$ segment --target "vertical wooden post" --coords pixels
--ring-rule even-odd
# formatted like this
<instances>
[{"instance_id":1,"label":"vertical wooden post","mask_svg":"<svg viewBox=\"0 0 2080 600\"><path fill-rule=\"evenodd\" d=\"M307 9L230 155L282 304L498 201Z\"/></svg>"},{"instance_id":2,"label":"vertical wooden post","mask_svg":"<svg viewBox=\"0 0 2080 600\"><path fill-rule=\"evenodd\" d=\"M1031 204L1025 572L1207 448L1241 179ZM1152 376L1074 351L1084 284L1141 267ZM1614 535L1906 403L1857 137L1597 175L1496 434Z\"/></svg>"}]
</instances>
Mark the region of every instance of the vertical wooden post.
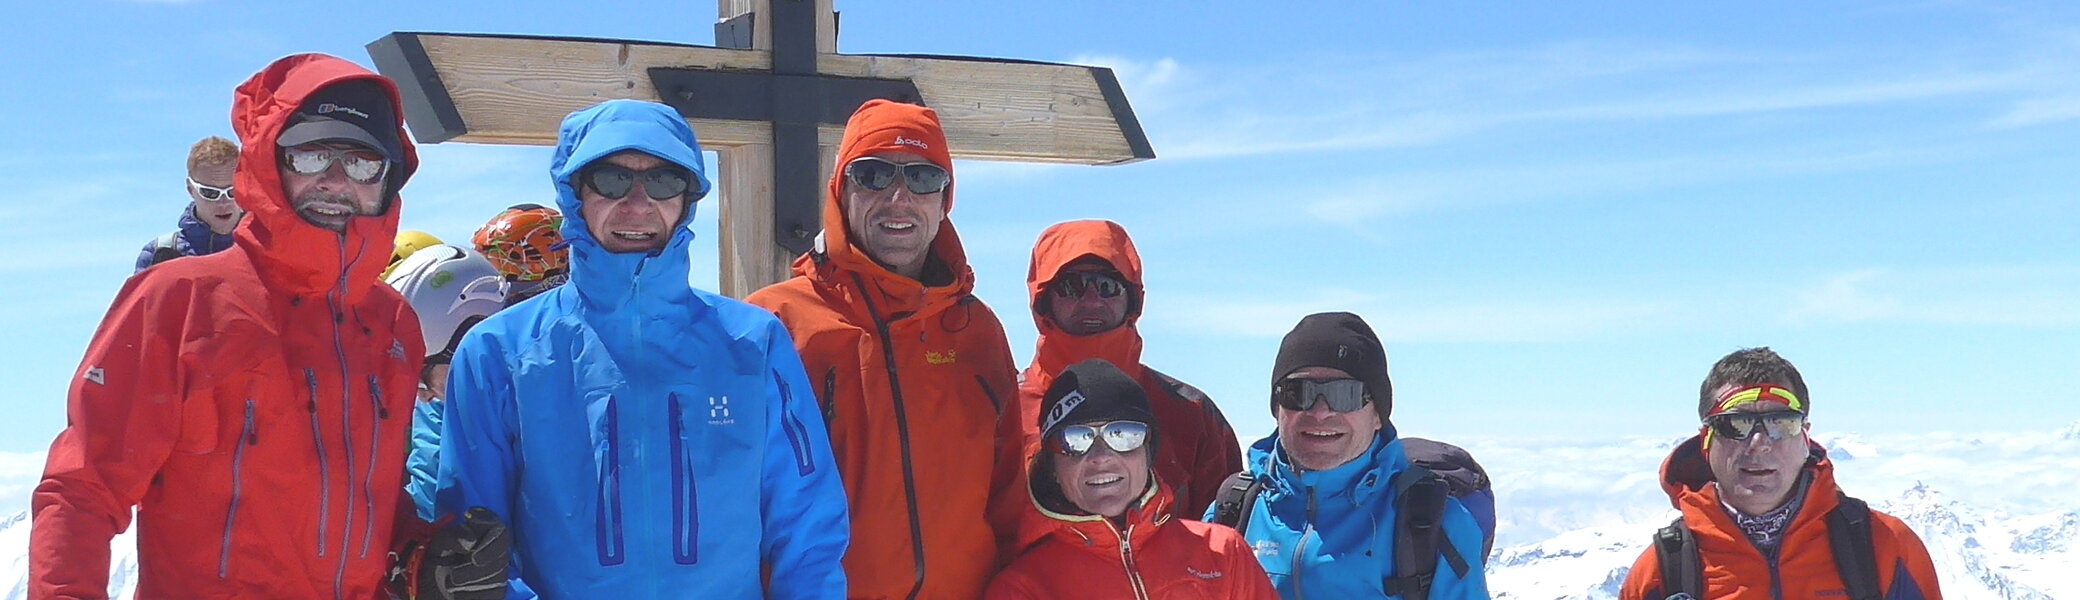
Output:
<instances>
[{"instance_id":1,"label":"vertical wooden post","mask_svg":"<svg viewBox=\"0 0 2080 600\"><path fill-rule=\"evenodd\" d=\"M766 130L763 142L720 150L719 178L715 183L720 195L720 221L721 293L740 299L763 287L789 278L793 253L778 245L773 227L774 167L772 131ZM770 14L771 2L813 2L816 19L816 49L820 65L824 54L835 53L836 23L831 0L718 0L719 20L725 21L747 13L752 14L752 49L772 51L773 45L771 20L762 17ZM821 174L828 176L836 148L819 145Z\"/></svg>"}]
</instances>

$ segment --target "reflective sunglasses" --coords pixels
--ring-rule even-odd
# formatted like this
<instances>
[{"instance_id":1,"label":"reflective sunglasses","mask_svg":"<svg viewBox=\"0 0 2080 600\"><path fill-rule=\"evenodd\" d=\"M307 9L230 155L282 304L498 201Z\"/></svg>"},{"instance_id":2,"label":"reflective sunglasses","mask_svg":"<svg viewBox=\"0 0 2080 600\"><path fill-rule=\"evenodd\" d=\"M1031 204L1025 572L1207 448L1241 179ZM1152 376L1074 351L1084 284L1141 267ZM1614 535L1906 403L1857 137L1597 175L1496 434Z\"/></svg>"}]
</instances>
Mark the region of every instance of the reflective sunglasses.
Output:
<instances>
[{"instance_id":1,"label":"reflective sunglasses","mask_svg":"<svg viewBox=\"0 0 2080 600\"><path fill-rule=\"evenodd\" d=\"M586 168L579 176L580 182L605 198L618 200L627 196L637 182L641 183L647 196L654 200L667 200L686 194L693 181L692 174L684 168L676 166L660 166L641 171L637 171L609 163L601 163Z\"/></svg>"},{"instance_id":2,"label":"reflective sunglasses","mask_svg":"<svg viewBox=\"0 0 2080 600\"><path fill-rule=\"evenodd\" d=\"M1806 422L1806 415L1797 411L1784 410L1765 412L1725 412L1707 417L1704 422L1717 437L1743 442L1759 429L1771 440L1782 440L1801 432Z\"/></svg>"},{"instance_id":3,"label":"reflective sunglasses","mask_svg":"<svg viewBox=\"0 0 2080 600\"><path fill-rule=\"evenodd\" d=\"M1049 287L1056 296L1065 299L1073 299L1081 297L1086 290L1094 289L1100 298L1113 298L1122 294L1126 288L1125 282L1116 275L1102 272L1072 272L1063 274L1051 281Z\"/></svg>"},{"instance_id":4,"label":"reflective sunglasses","mask_svg":"<svg viewBox=\"0 0 2080 600\"><path fill-rule=\"evenodd\" d=\"M906 182L907 189L914 194L931 194L943 191L950 183L950 174L943 168L929 162L899 163L873 157L862 157L849 162L845 168L846 177L854 184L870 191L882 191L892 186L899 176Z\"/></svg>"},{"instance_id":5,"label":"reflective sunglasses","mask_svg":"<svg viewBox=\"0 0 2080 600\"><path fill-rule=\"evenodd\" d=\"M318 175L326 171L336 162L341 166L344 174L352 181L363 184L377 183L386 173L389 162L381 153L361 147L340 147L321 144L308 144L283 150L283 162L295 173L306 176Z\"/></svg>"},{"instance_id":6,"label":"reflective sunglasses","mask_svg":"<svg viewBox=\"0 0 2080 600\"><path fill-rule=\"evenodd\" d=\"M1292 411L1308 411L1319 402L1326 402L1331 411L1342 413L1355 411L1369 403L1371 399L1362 381L1354 379L1340 379L1321 381L1306 379L1286 379L1278 382L1273 388L1273 398L1278 405Z\"/></svg>"},{"instance_id":7,"label":"reflective sunglasses","mask_svg":"<svg viewBox=\"0 0 2080 600\"><path fill-rule=\"evenodd\" d=\"M204 200L214 202L229 201L234 199L233 186L215 187L199 183L190 177L186 179L189 190Z\"/></svg>"},{"instance_id":8,"label":"reflective sunglasses","mask_svg":"<svg viewBox=\"0 0 2080 600\"><path fill-rule=\"evenodd\" d=\"M1099 439L1103 439L1107 447L1118 453L1127 453L1142 447L1146 442L1149 430L1147 424L1135 421L1114 421L1105 423L1081 424L1065 426L1056 437L1057 452L1072 457L1082 457L1092 450Z\"/></svg>"}]
</instances>

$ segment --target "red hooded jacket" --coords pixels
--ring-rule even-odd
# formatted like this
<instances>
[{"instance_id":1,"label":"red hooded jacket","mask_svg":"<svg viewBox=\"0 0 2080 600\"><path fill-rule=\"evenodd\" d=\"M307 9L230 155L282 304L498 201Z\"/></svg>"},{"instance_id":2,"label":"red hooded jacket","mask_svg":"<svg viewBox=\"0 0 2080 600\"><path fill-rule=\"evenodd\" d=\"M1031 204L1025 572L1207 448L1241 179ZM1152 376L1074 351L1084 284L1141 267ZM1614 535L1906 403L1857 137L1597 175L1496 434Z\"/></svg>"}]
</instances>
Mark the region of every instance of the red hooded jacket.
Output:
<instances>
[{"instance_id":1,"label":"red hooded jacket","mask_svg":"<svg viewBox=\"0 0 2080 600\"><path fill-rule=\"evenodd\" d=\"M844 169L832 175L822 214L824 231L816 249L794 262L794 278L754 292L746 301L774 312L790 331L822 407L849 505L852 537L843 562L851 598L973 599L979 595L997 565L996 532L986 517L992 489L1012 489L1007 481L993 480L1000 460L1016 460L1016 424L999 421L1000 408L1014 392L1014 370L1003 328L995 314L972 293L973 275L951 221L943 221L932 242L925 284L887 270L851 244L840 203ZM849 123L837 155L839 165L879 150L901 150L921 154L952 170L936 117L928 108L876 100L865 104ZM951 212L953 187L944 190L944 208Z\"/></svg>"},{"instance_id":2,"label":"red hooded jacket","mask_svg":"<svg viewBox=\"0 0 2080 600\"><path fill-rule=\"evenodd\" d=\"M1698 436L1678 445L1662 466L1662 485L1695 537L1703 568L1704 599L1767 600L1819 598L1846 598L1846 590L1836 569L1825 516L1835 508L1840 491L1832 475L1832 465L1821 446L1812 445L1807 467L1810 477L1802 505L1784 533L1774 561L1762 554L1733 521L1721 502ZM1881 593L1886 600L1940 600L1941 595L1931 558L1918 536L1896 518L1873 509L1870 522ZM1619 594L1625 600L1660 600L1666 596L1657 553L1651 545L1633 565Z\"/></svg>"},{"instance_id":3,"label":"red hooded jacket","mask_svg":"<svg viewBox=\"0 0 2080 600\"><path fill-rule=\"evenodd\" d=\"M107 598L110 539L130 525L132 506L138 507L139 598L377 598L401 495L405 438L424 350L416 318L399 295L376 278L386 265L401 206L393 193L382 215L351 219L344 235L308 224L292 211L277 169L276 139L305 97L328 84L357 79L377 81L397 106L393 83L342 59L308 53L277 60L236 89L232 117L243 148L234 181L239 205L247 211L229 251L159 265L129 279L95 334L69 391L68 426L52 443L43 477L33 494L28 586L30 598ZM408 140L395 166L391 189L402 185L418 163Z\"/></svg>"},{"instance_id":4,"label":"red hooded jacket","mask_svg":"<svg viewBox=\"0 0 2080 600\"><path fill-rule=\"evenodd\" d=\"M1177 494L1172 513L1181 518L1195 520L1204 514L1225 478L1244 468L1237 435L1213 402L1196 388L1140 364L1143 343L1136 326L1145 302L1142 268L1138 253L1123 227L1111 221L1089 220L1060 223L1042 232L1035 244L1027 278L1030 306L1039 335L1033 362L1024 370L1017 402L1024 450L1030 456L1038 446L1038 413L1041 398L1056 374L1074 363L1091 358L1105 359L1136 379L1148 396L1163 439L1156 458L1156 474ZM1087 336L1074 336L1059 329L1047 314L1048 284L1073 262L1087 257L1102 259L1128 281L1131 295L1124 323L1114 329Z\"/></svg>"},{"instance_id":5,"label":"red hooded jacket","mask_svg":"<svg viewBox=\"0 0 2080 600\"><path fill-rule=\"evenodd\" d=\"M1124 528L1103 516L1069 514L1053 511L1029 492L1028 503L1046 519L1045 534L991 581L984 600L1018 600L1112 598L1191 600L1275 600L1279 597L1252 550L1233 528L1176 518L1168 488L1160 483L1160 476L1151 478L1147 493L1123 516Z\"/></svg>"}]
</instances>

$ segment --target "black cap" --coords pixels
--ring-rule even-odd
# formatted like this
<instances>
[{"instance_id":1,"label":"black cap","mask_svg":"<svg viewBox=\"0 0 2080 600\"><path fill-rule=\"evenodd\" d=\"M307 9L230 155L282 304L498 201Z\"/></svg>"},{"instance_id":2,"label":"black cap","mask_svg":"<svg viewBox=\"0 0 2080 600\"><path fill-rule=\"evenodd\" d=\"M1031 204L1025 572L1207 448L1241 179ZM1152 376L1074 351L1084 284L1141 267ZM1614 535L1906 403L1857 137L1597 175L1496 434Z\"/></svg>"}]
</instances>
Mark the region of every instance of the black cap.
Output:
<instances>
[{"instance_id":1,"label":"black cap","mask_svg":"<svg viewBox=\"0 0 2080 600\"><path fill-rule=\"evenodd\" d=\"M306 99L276 141L277 146L285 148L316 142L353 142L373 149L393 160L401 160L401 146L397 135L398 120L389 94L374 80L359 79L340 82L321 88Z\"/></svg>"},{"instance_id":2,"label":"black cap","mask_svg":"<svg viewBox=\"0 0 2080 600\"><path fill-rule=\"evenodd\" d=\"M1359 316L1347 312L1316 313L1303 318L1283 339L1274 364L1271 382L1274 386L1298 369L1311 366L1334 368L1344 371L1363 383L1374 399L1374 405L1382 423L1389 423L1392 406L1392 391L1385 351L1376 334Z\"/></svg>"},{"instance_id":3,"label":"black cap","mask_svg":"<svg viewBox=\"0 0 2080 600\"><path fill-rule=\"evenodd\" d=\"M1063 427L1073 424L1122 420L1138 421L1149 425L1152 431L1156 428L1148 399L1140 384L1111 363L1101 359L1088 359L1070 366L1058 374L1043 396L1038 425L1044 439L1057 433Z\"/></svg>"}]
</instances>

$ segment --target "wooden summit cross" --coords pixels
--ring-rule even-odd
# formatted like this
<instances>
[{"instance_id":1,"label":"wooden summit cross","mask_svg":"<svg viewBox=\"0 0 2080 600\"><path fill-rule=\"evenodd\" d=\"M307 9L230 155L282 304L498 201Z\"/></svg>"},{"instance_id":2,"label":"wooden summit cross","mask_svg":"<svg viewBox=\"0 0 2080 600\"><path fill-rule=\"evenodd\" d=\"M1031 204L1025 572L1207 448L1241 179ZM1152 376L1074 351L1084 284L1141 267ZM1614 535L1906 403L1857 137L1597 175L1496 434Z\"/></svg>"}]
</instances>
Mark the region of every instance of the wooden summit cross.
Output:
<instances>
[{"instance_id":1,"label":"wooden summit cross","mask_svg":"<svg viewBox=\"0 0 2080 600\"><path fill-rule=\"evenodd\" d=\"M1113 73L1105 68L1001 59L949 56L836 54L837 19L830 0L720 0L715 47L638 41L492 35L397 32L367 46L378 72L398 82L410 131L419 143L459 142L554 145L560 120L572 111L610 99L630 98L668 103L689 121L705 148L719 151L721 165L714 175L720 198L721 292L737 298L787 277L792 258L810 249L819 225L821 201L845 120L865 100L883 98L928 105L940 115L953 156L966 159L1118 165L1154 156Z\"/></svg>"}]
</instances>

